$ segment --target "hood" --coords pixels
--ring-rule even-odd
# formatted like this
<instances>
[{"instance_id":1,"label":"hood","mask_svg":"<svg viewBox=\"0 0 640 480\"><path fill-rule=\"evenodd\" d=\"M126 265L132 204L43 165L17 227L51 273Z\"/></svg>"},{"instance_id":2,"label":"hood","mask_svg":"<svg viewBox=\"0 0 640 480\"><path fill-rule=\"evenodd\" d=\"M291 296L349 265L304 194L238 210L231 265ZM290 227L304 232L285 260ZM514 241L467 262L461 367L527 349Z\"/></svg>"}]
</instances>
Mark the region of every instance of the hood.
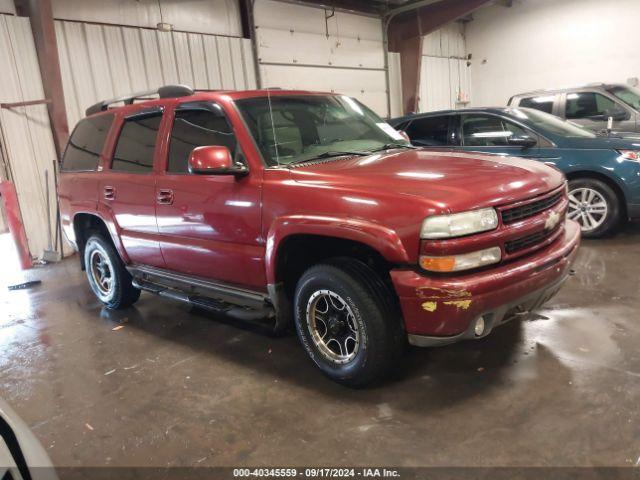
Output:
<instances>
[{"instance_id":1,"label":"hood","mask_svg":"<svg viewBox=\"0 0 640 480\"><path fill-rule=\"evenodd\" d=\"M477 208L507 204L543 193L562 185L564 177L561 172L540 162L511 157L449 151L409 150L396 150L368 156L306 164L292 168L291 173L294 181L354 189L363 193L368 192L372 195L401 195L419 197L431 202L437 210L455 212Z\"/></svg>"}]
</instances>

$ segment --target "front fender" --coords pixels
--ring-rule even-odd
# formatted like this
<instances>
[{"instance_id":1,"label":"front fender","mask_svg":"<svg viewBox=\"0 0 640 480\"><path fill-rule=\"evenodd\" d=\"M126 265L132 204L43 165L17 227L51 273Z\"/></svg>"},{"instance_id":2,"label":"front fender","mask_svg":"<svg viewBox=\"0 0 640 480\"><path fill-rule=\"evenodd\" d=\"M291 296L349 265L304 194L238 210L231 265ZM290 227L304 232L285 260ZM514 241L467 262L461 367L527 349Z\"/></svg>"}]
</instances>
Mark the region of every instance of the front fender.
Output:
<instances>
[{"instance_id":1,"label":"front fender","mask_svg":"<svg viewBox=\"0 0 640 480\"><path fill-rule=\"evenodd\" d=\"M338 238L359 242L368 246L376 251L390 263L409 263L409 258L400 238L394 230L366 220L331 216L303 215L290 215L275 219L269 229L267 236L265 262L267 280L269 284L274 284L276 280L276 262L278 249L282 241L289 236L299 234L315 235Z\"/></svg>"}]
</instances>

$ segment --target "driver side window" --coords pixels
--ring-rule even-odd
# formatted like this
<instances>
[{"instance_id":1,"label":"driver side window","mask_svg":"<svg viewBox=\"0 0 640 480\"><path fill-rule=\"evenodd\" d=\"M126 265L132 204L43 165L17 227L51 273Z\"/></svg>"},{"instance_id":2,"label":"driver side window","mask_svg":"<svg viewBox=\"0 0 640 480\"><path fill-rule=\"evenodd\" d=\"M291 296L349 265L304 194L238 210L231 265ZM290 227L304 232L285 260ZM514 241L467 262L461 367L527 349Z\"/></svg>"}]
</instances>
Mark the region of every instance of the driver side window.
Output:
<instances>
[{"instance_id":1,"label":"driver side window","mask_svg":"<svg viewBox=\"0 0 640 480\"><path fill-rule=\"evenodd\" d=\"M566 97L566 110L565 117L568 119L579 119L605 115L609 112L620 109L614 101L603 95L591 92L575 92L573 93L568 93Z\"/></svg>"},{"instance_id":2,"label":"driver side window","mask_svg":"<svg viewBox=\"0 0 640 480\"><path fill-rule=\"evenodd\" d=\"M227 147L230 151L233 159L235 157L236 145L236 139L232 129L223 113L216 110L212 111L206 108L196 108L192 109L176 109L175 117L170 140L167 170L170 173L183 174L188 172L188 161L192 151L197 147L214 145Z\"/></svg>"},{"instance_id":3,"label":"driver side window","mask_svg":"<svg viewBox=\"0 0 640 480\"><path fill-rule=\"evenodd\" d=\"M528 135L527 131L519 126L496 116L486 115L463 115L461 125L463 146L509 146L508 139L513 136L523 136Z\"/></svg>"}]
</instances>

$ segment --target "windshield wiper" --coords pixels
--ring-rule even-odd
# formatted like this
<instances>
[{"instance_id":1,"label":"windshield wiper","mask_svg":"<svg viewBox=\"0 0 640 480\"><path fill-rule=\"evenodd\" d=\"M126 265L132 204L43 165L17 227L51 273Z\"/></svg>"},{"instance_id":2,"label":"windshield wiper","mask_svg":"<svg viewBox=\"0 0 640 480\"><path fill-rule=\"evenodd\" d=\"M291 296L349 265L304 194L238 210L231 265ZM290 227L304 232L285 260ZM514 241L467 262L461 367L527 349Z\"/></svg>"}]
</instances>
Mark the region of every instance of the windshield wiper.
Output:
<instances>
[{"instance_id":1,"label":"windshield wiper","mask_svg":"<svg viewBox=\"0 0 640 480\"><path fill-rule=\"evenodd\" d=\"M392 143L388 143L379 148L372 151L370 152L375 152L397 148L399 148L418 149L418 147L408 144Z\"/></svg>"},{"instance_id":2,"label":"windshield wiper","mask_svg":"<svg viewBox=\"0 0 640 480\"><path fill-rule=\"evenodd\" d=\"M322 159L344 156L366 156L371 154L371 152L361 151L328 151L313 157L303 159L295 161L290 163L291 165L304 163Z\"/></svg>"}]
</instances>

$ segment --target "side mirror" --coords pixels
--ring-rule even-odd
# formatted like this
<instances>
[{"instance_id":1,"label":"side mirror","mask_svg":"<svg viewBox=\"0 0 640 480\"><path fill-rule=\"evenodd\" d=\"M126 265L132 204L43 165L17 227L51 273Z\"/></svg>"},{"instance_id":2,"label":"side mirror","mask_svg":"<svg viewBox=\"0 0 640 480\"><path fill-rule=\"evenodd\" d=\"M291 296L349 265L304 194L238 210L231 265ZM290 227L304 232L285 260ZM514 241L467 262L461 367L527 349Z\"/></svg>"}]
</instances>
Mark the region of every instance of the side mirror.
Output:
<instances>
[{"instance_id":1,"label":"side mirror","mask_svg":"<svg viewBox=\"0 0 640 480\"><path fill-rule=\"evenodd\" d=\"M508 144L511 146L518 146L524 149L533 147L537 144L537 140L527 135L523 135L521 136L512 136L508 138Z\"/></svg>"},{"instance_id":2,"label":"side mirror","mask_svg":"<svg viewBox=\"0 0 640 480\"><path fill-rule=\"evenodd\" d=\"M224 146L202 146L196 148L192 151L188 161L188 169L190 174L203 175L244 175L248 173L246 167L234 163L229 149Z\"/></svg>"},{"instance_id":3,"label":"side mirror","mask_svg":"<svg viewBox=\"0 0 640 480\"><path fill-rule=\"evenodd\" d=\"M603 114L597 115L589 118L596 121L606 121L611 118L615 121L622 121L629 120L630 114L626 110L622 109L609 109L611 110L606 110Z\"/></svg>"},{"instance_id":4,"label":"side mirror","mask_svg":"<svg viewBox=\"0 0 640 480\"><path fill-rule=\"evenodd\" d=\"M629 113L626 111L621 109L619 110L614 110L606 113L607 117L609 117L613 119L613 121L624 121L629 119L630 117Z\"/></svg>"}]
</instances>

